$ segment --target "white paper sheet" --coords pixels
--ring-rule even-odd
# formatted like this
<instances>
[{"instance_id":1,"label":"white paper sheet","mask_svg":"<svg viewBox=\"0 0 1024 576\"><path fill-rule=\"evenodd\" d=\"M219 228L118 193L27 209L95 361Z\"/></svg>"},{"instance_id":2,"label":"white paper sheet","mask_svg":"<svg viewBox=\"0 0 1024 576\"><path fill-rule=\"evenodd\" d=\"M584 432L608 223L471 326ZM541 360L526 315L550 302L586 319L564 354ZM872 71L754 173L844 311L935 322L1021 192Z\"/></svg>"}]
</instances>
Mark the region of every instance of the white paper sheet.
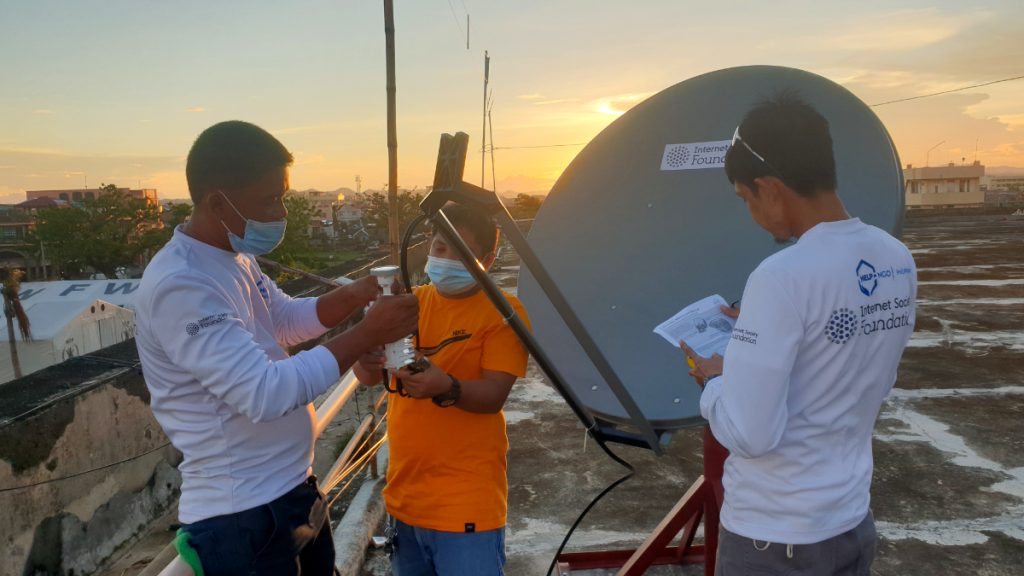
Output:
<instances>
[{"instance_id":1,"label":"white paper sheet","mask_svg":"<svg viewBox=\"0 0 1024 576\"><path fill-rule=\"evenodd\" d=\"M721 312L720 307L729 305L724 298L716 294L689 305L655 328L654 332L676 347L681 340L686 342L696 353L704 357L709 357L716 353L723 356L736 321Z\"/></svg>"}]
</instances>

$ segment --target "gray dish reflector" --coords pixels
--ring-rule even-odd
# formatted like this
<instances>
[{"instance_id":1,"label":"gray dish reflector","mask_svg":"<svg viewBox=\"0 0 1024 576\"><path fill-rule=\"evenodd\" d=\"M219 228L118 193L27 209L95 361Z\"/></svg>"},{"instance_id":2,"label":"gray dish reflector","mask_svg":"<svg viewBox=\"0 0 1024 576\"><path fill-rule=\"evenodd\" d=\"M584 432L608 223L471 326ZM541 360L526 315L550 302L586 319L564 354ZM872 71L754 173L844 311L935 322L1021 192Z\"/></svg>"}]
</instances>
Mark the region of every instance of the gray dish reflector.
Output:
<instances>
[{"instance_id":1,"label":"gray dish reflector","mask_svg":"<svg viewBox=\"0 0 1024 576\"><path fill-rule=\"evenodd\" d=\"M840 195L851 215L898 235L905 210L900 162L885 128L869 107L837 83L801 70L768 66L751 66L716 71L681 82L640 103L603 130L578 155L559 178L537 216L528 240L650 423L660 430L700 425L699 391L690 377L683 353L652 332L654 327L691 302L717 292L730 301L740 298L747 277L762 259L781 248L754 223L726 177L719 161L739 121L755 103L781 89L794 89L828 119L834 143ZM582 350L525 266L519 277L519 294L530 316L535 336L588 410L612 423L629 423L628 416Z\"/></svg>"}]
</instances>

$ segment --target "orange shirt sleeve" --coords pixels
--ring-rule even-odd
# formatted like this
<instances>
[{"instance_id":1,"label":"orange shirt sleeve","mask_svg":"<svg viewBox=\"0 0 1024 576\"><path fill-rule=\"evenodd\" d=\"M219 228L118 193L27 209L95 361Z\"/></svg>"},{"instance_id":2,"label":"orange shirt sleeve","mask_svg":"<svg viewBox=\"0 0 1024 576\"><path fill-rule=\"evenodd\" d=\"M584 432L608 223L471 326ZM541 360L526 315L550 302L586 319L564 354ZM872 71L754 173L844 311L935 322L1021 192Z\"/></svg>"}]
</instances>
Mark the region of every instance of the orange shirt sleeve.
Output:
<instances>
[{"instance_id":1,"label":"orange shirt sleeve","mask_svg":"<svg viewBox=\"0 0 1024 576\"><path fill-rule=\"evenodd\" d=\"M525 376L528 357L527 351L512 328L507 324L503 323L484 339L481 363L481 369L504 372L519 377ZM520 301L516 298L506 294L511 304L529 329L530 325L528 316Z\"/></svg>"}]
</instances>

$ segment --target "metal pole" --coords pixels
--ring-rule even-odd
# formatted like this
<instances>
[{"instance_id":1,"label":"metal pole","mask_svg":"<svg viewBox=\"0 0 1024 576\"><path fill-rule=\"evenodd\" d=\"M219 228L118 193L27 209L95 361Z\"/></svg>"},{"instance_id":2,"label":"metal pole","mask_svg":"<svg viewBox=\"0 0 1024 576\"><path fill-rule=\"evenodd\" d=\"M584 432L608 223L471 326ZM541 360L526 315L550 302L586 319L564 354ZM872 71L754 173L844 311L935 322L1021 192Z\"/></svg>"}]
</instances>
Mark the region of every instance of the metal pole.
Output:
<instances>
[{"instance_id":1,"label":"metal pole","mask_svg":"<svg viewBox=\"0 0 1024 576\"><path fill-rule=\"evenodd\" d=\"M489 126L490 148L492 179L492 190L497 194L495 165L493 135L493 123L490 109L488 109L487 116Z\"/></svg>"},{"instance_id":2,"label":"metal pole","mask_svg":"<svg viewBox=\"0 0 1024 576\"><path fill-rule=\"evenodd\" d=\"M489 77L489 56L487 51L485 51L484 87L483 94L483 113L481 147L481 188L486 188L485 183L485 166L487 134L487 101Z\"/></svg>"},{"instance_id":3,"label":"metal pole","mask_svg":"<svg viewBox=\"0 0 1024 576\"><path fill-rule=\"evenodd\" d=\"M552 278L527 241L506 208L502 206L494 215L506 238L514 247L522 262L533 275L538 284L596 369L627 413L637 433L655 453L661 454L662 448L658 435L627 390L621 380Z\"/></svg>"},{"instance_id":4,"label":"metal pole","mask_svg":"<svg viewBox=\"0 0 1024 576\"><path fill-rule=\"evenodd\" d=\"M539 345L524 322L483 268L479 261L441 209L428 219L455 250L504 320L513 330L544 372L548 375L553 385L560 392L576 415L596 440L601 441L594 417L582 408L583 404L573 390L564 383L565 381L543 349Z\"/></svg>"},{"instance_id":5,"label":"metal pole","mask_svg":"<svg viewBox=\"0 0 1024 576\"><path fill-rule=\"evenodd\" d=\"M398 174L397 161L396 91L395 69L394 24L394 15L393 0L384 0L385 31L386 43L386 80L387 102L387 140L389 167L388 198L389 202L388 219L388 237L391 262L397 265L399 257L399 231L397 178Z\"/></svg>"}]
</instances>

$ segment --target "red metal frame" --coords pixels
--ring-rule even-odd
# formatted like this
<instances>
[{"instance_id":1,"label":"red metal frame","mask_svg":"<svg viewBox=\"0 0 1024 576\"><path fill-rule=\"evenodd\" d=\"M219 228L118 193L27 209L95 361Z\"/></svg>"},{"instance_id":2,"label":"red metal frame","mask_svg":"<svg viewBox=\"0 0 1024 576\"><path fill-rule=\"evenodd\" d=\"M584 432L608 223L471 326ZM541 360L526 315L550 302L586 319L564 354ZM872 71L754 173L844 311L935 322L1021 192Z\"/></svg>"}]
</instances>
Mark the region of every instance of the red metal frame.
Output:
<instances>
[{"instance_id":1,"label":"red metal frame","mask_svg":"<svg viewBox=\"0 0 1024 576\"><path fill-rule=\"evenodd\" d=\"M637 550L619 550L571 553L564 553L558 557L558 574L565 575L577 570L620 568L618 576L641 576L651 565L672 565L704 563L706 576L714 576L718 540L719 514L723 498L722 475L728 451L717 442L709 428L704 426L704 472L659 524L643 544ZM702 519L704 523L704 544L692 543ZM669 546L675 537L681 533L679 546Z\"/></svg>"}]
</instances>

